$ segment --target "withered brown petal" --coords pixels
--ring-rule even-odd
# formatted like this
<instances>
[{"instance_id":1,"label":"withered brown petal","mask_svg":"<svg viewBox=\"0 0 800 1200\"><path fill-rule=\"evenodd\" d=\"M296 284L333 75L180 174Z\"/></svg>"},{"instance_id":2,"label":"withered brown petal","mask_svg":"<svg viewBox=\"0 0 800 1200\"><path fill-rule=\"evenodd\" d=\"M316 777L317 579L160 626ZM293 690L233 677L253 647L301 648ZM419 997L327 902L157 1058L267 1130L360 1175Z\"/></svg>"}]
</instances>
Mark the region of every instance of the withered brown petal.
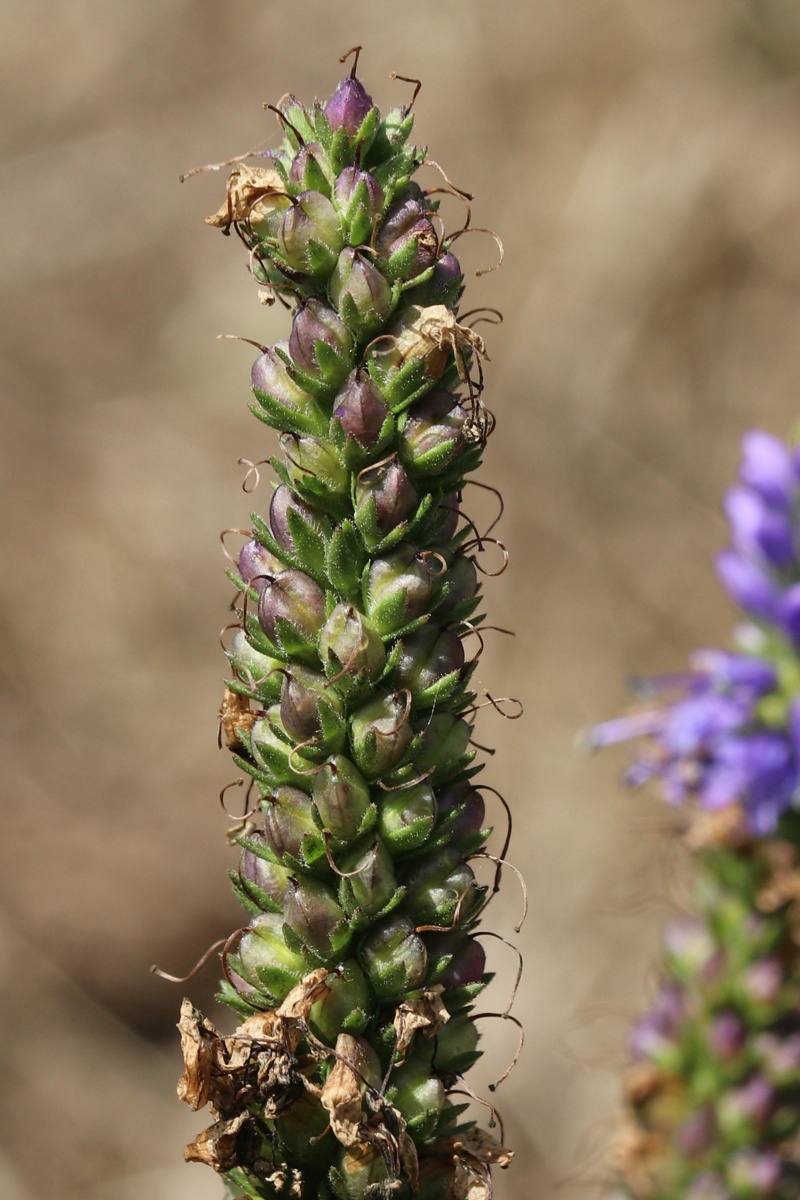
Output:
<instances>
[{"instance_id":1,"label":"withered brown petal","mask_svg":"<svg viewBox=\"0 0 800 1200\"><path fill-rule=\"evenodd\" d=\"M226 228L233 222L245 220L249 217L253 207L261 198L268 196L286 196L286 190L283 180L278 172L270 168L252 167L240 163L231 173L228 184L228 198L216 213L206 218L206 223L216 227Z\"/></svg>"},{"instance_id":2,"label":"withered brown petal","mask_svg":"<svg viewBox=\"0 0 800 1200\"><path fill-rule=\"evenodd\" d=\"M178 1027L181 1037L181 1047L184 1059L184 1071L177 1085L178 1096L195 1110L205 1107L212 1095L212 1067L216 1058L216 1044L220 1036L212 1023L202 1016L188 999L183 999Z\"/></svg>"},{"instance_id":3,"label":"withered brown petal","mask_svg":"<svg viewBox=\"0 0 800 1200\"><path fill-rule=\"evenodd\" d=\"M400 1060L404 1059L417 1031L424 1037L434 1037L451 1017L442 1000L443 985L437 984L423 991L419 997L402 1002L395 1011L394 1025L397 1035L395 1054Z\"/></svg>"},{"instance_id":4,"label":"withered brown petal","mask_svg":"<svg viewBox=\"0 0 800 1200\"><path fill-rule=\"evenodd\" d=\"M199 1162L210 1166L219 1173L227 1172L239 1164L236 1152L239 1134L244 1124L251 1119L246 1111L231 1119L218 1121L200 1134L195 1141L189 1144L184 1151L185 1161Z\"/></svg>"}]
</instances>

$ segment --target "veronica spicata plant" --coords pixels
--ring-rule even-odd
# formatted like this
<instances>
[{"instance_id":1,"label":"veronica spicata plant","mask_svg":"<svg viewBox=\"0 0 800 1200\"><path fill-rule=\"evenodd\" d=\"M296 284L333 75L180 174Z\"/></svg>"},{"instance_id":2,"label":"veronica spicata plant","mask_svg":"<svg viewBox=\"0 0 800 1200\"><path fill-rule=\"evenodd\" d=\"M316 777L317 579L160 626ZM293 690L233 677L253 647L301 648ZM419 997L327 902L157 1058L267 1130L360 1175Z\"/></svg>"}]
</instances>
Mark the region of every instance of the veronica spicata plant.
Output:
<instances>
[{"instance_id":1,"label":"veronica spicata plant","mask_svg":"<svg viewBox=\"0 0 800 1200\"><path fill-rule=\"evenodd\" d=\"M277 108L284 144L254 165L236 162L213 226L239 234L265 303L279 298L292 310L288 339L260 349L252 368L253 414L279 433L274 489L266 511L255 515L230 577L240 592L220 727L255 799L236 837L243 854L232 884L250 919L223 948L221 997L243 1021L226 1037L185 1000L180 1024L185 1062L179 1093L194 1109L209 1104L215 1121L185 1152L223 1174L230 1197L461 1200L491 1197L490 1164L508 1165L511 1154L466 1118L462 1074L478 1057L474 1002L489 980L476 927L489 894L471 868L489 836L471 739L476 701L463 640L482 624L475 554L486 544L460 510L466 475L476 469L493 422L481 399L483 340L458 314L464 278L448 237L434 223L437 201L413 180L425 156L409 142L414 117L403 107L381 116L354 69L323 106L285 97Z\"/></svg>"},{"instance_id":2,"label":"veronica spicata plant","mask_svg":"<svg viewBox=\"0 0 800 1200\"><path fill-rule=\"evenodd\" d=\"M666 930L661 981L651 1007L632 1028L626 1084L627 1115L616 1146L617 1196L667 1200L791 1200L800 1196L800 657L800 449L755 430L744 437L739 483L725 495L731 543L716 560L719 577L743 615L732 650L704 649L692 656L687 672L648 681L642 710L593 730L594 745L640 738L640 751L627 776L633 785L657 778L669 803L688 807L686 838L695 858L690 909Z\"/></svg>"}]
</instances>

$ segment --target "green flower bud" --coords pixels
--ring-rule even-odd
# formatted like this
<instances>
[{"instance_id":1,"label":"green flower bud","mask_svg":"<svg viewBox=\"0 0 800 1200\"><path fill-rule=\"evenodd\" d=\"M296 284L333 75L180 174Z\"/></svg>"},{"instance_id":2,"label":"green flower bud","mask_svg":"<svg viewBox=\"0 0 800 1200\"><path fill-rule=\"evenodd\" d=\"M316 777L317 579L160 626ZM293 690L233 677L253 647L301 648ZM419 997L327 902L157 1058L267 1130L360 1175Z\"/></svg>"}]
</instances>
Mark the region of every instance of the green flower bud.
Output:
<instances>
[{"instance_id":1,"label":"green flower bud","mask_svg":"<svg viewBox=\"0 0 800 1200\"><path fill-rule=\"evenodd\" d=\"M253 648L243 630L239 629L234 635L227 656L232 668L238 679L257 694L259 698L268 702L275 702L279 697L282 676L278 673L284 668L284 664L278 660L263 654Z\"/></svg>"},{"instance_id":2,"label":"green flower bud","mask_svg":"<svg viewBox=\"0 0 800 1200\"><path fill-rule=\"evenodd\" d=\"M392 289L382 274L365 256L354 249L347 247L341 252L331 277L329 287L331 300L347 325L360 340L372 335L381 329L392 308L393 302Z\"/></svg>"},{"instance_id":3,"label":"green flower bud","mask_svg":"<svg viewBox=\"0 0 800 1200\"><path fill-rule=\"evenodd\" d=\"M353 352L353 340L347 327L335 311L319 300L312 297L306 301L296 310L288 345L292 361L303 374L328 388L336 388L350 371Z\"/></svg>"},{"instance_id":4,"label":"green flower bud","mask_svg":"<svg viewBox=\"0 0 800 1200\"><path fill-rule=\"evenodd\" d=\"M427 782L385 793L379 806L378 825L381 836L391 851L399 853L413 849L423 844L432 830L437 814L437 805L433 790Z\"/></svg>"},{"instance_id":5,"label":"green flower bud","mask_svg":"<svg viewBox=\"0 0 800 1200\"><path fill-rule=\"evenodd\" d=\"M335 1045L340 1032L359 1033L373 1013L374 1004L369 987L363 972L355 959L349 959L327 977L327 989L322 996L311 1008L308 1020L312 1033L330 1045Z\"/></svg>"},{"instance_id":6,"label":"green flower bud","mask_svg":"<svg viewBox=\"0 0 800 1200\"><path fill-rule=\"evenodd\" d=\"M288 343L282 342L267 350L254 362L251 373L251 384L258 406L253 408L254 413L267 423L279 429L286 429L324 433L328 423L314 398L293 379L283 355L288 355Z\"/></svg>"},{"instance_id":7,"label":"green flower bud","mask_svg":"<svg viewBox=\"0 0 800 1200\"><path fill-rule=\"evenodd\" d=\"M334 750L340 749L345 737L342 700L336 690L328 687L325 676L296 665L284 670L280 706L281 722L288 735L297 743L305 743L313 739L320 748Z\"/></svg>"},{"instance_id":8,"label":"green flower bud","mask_svg":"<svg viewBox=\"0 0 800 1200\"><path fill-rule=\"evenodd\" d=\"M326 674L340 692L349 697L355 697L371 688L382 672L386 658L383 642L371 623L351 605L340 603L335 606L320 632L318 652Z\"/></svg>"},{"instance_id":9,"label":"green flower bud","mask_svg":"<svg viewBox=\"0 0 800 1200\"><path fill-rule=\"evenodd\" d=\"M402 761L414 736L409 720L410 706L410 692L400 691L378 696L359 709L352 718L350 729L350 743L356 764L368 780L381 777Z\"/></svg>"},{"instance_id":10,"label":"green flower bud","mask_svg":"<svg viewBox=\"0 0 800 1200\"><path fill-rule=\"evenodd\" d=\"M409 918L395 915L388 918L370 931L361 944L360 953L361 964L376 996L382 1001L399 999L409 991L421 986L425 980L427 969L427 954L424 943L415 931L414 924Z\"/></svg>"},{"instance_id":11,"label":"green flower bud","mask_svg":"<svg viewBox=\"0 0 800 1200\"><path fill-rule=\"evenodd\" d=\"M302 861L304 840L308 837L318 838L311 800L306 794L296 788L284 785L276 789L275 793L264 801L264 836L266 843L278 858L282 859L288 855L294 859Z\"/></svg>"},{"instance_id":12,"label":"green flower bud","mask_svg":"<svg viewBox=\"0 0 800 1200\"><path fill-rule=\"evenodd\" d=\"M409 409L402 425L400 445L400 457L413 476L428 478L438 475L451 466L463 453L467 445L464 429L468 414L452 394L436 387Z\"/></svg>"},{"instance_id":13,"label":"green flower bud","mask_svg":"<svg viewBox=\"0 0 800 1200\"><path fill-rule=\"evenodd\" d=\"M420 1141L428 1140L435 1132L445 1101L444 1086L438 1076L431 1074L429 1064L418 1059L413 1059L394 1069L387 1090L387 1098L405 1117L410 1134Z\"/></svg>"},{"instance_id":14,"label":"green flower bud","mask_svg":"<svg viewBox=\"0 0 800 1200\"><path fill-rule=\"evenodd\" d=\"M474 752L469 750L469 743L472 732L471 726L464 720L449 713L436 713L427 720L421 731L421 744L414 757L414 768L421 773L431 770L430 782L435 785L448 782L474 758Z\"/></svg>"},{"instance_id":15,"label":"green flower bud","mask_svg":"<svg viewBox=\"0 0 800 1200\"><path fill-rule=\"evenodd\" d=\"M292 184L301 191L314 191L329 195L331 190L328 178L330 171L330 165L322 148L317 142L309 142L302 146L293 159L289 171L289 178Z\"/></svg>"},{"instance_id":16,"label":"green flower bud","mask_svg":"<svg viewBox=\"0 0 800 1200\"><path fill-rule=\"evenodd\" d=\"M246 848L242 855L240 866L240 881L245 890L258 904L263 906L262 902L269 901L269 911L280 911L290 874L289 870ZM248 842L275 852L269 839L261 831L256 831L249 835Z\"/></svg>"},{"instance_id":17,"label":"green flower bud","mask_svg":"<svg viewBox=\"0 0 800 1200\"><path fill-rule=\"evenodd\" d=\"M349 842L361 835L367 827L369 815L373 809L369 789L354 764L345 755L336 755L314 777L312 797L321 825L338 841Z\"/></svg>"},{"instance_id":18,"label":"green flower bud","mask_svg":"<svg viewBox=\"0 0 800 1200\"><path fill-rule=\"evenodd\" d=\"M383 557L374 560L369 570L365 592L366 612L379 634L386 637L426 613L436 584L438 563L409 543L402 543L397 549Z\"/></svg>"},{"instance_id":19,"label":"green flower bud","mask_svg":"<svg viewBox=\"0 0 800 1200\"><path fill-rule=\"evenodd\" d=\"M290 569L283 572L273 580L269 581L259 596L258 613L259 623L273 645L306 660L315 658L317 635L325 619L325 597L321 588L304 572L294 569Z\"/></svg>"},{"instance_id":20,"label":"green flower bud","mask_svg":"<svg viewBox=\"0 0 800 1200\"><path fill-rule=\"evenodd\" d=\"M409 689L416 700L449 676L455 676L457 680L465 661L463 645L457 635L451 631L439 629L436 625L430 624L403 638L401 658L395 670L395 679L398 684ZM431 703L437 699L438 693L433 692Z\"/></svg>"},{"instance_id":21,"label":"green flower bud","mask_svg":"<svg viewBox=\"0 0 800 1200\"><path fill-rule=\"evenodd\" d=\"M476 893L475 875L456 849L446 848L416 860L402 879L406 892L403 908L412 915L417 924L450 927L457 921L463 921L473 907Z\"/></svg>"},{"instance_id":22,"label":"green flower bud","mask_svg":"<svg viewBox=\"0 0 800 1200\"><path fill-rule=\"evenodd\" d=\"M240 942L236 956L244 977L256 987L264 987L279 1001L283 1000L290 990L304 975L307 965L303 956L288 947L284 939L282 918L278 914L266 913L254 919Z\"/></svg>"},{"instance_id":23,"label":"green flower bud","mask_svg":"<svg viewBox=\"0 0 800 1200\"><path fill-rule=\"evenodd\" d=\"M367 839L344 856L337 865L345 875L341 882L340 899L345 908L351 915L360 912L372 917L378 915L394 895L397 885L391 856L386 847L379 839L371 843Z\"/></svg>"},{"instance_id":24,"label":"green flower bud","mask_svg":"<svg viewBox=\"0 0 800 1200\"><path fill-rule=\"evenodd\" d=\"M403 526L415 511L418 503L418 495L406 472L397 459L393 456L386 461L364 468L356 479L354 519L368 547L375 548L387 534Z\"/></svg>"},{"instance_id":25,"label":"green flower bud","mask_svg":"<svg viewBox=\"0 0 800 1200\"><path fill-rule=\"evenodd\" d=\"M315 438L293 434L285 434L281 444L286 456L286 468L295 490L308 502L339 516L346 512L349 499L350 477L339 456L330 444Z\"/></svg>"},{"instance_id":26,"label":"green flower bud","mask_svg":"<svg viewBox=\"0 0 800 1200\"><path fill-rule=\"evenodd\" d=\"M310 876L291 877L284 900L284 925L296 942L324 963L338 960L346 948L350 938L350 928L346 918L333 893L326 885Z\"/></svg>"},{"instance_id":27,"label":"green flower bud","mask_svg":"<svg viewBox=\"0 0 800 1200\"><path fill-rule=\"evenodd\" d=\"M308 191L300 194L284 215L278 236L278 247L288 266L295 271L318 278L325 278L332 272L344 243L344 238L340 220L330 200L320 192Z\"/></svg>"}]
</instances>

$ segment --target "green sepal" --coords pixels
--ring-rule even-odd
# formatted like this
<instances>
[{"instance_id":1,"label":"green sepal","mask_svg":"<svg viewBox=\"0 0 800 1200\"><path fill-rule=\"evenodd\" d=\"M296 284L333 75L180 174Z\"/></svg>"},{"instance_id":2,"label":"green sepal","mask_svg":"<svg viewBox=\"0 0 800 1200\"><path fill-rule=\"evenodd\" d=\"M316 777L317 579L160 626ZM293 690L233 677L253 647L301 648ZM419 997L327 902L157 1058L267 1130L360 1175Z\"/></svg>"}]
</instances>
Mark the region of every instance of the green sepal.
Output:
<instances>
[{"instance_id":1,"label":"green sepal","mask_svg":"<svg viewBox=\"0 0 800 1200\"><path fill-rule=\"evenodd\" d=\"M370 376L377 386L384 400L391 411L397 415L403 411L433 388L437 381L426 373L426 364L423 358L411 359L398 368L393 368L387 371L383 370L377 365L375 353L371 351L367 361L367 369Z\"/></svg>"},{"instance_id":2,"label":"green sepal","mask_svg":"<svg viewBox=\"0 0 800 1200\"><path fill-rule=\"evenodd\" d=\"M357 247L370 241L373 227L373 221L364 206L357 207L350 221L348 236L348 244L352 247ZM362 183L357 186L354 196L358 196L360 191L366 194L366 185Z\"/></svg>"},{"instance_id":3,"label":"green sepal","mask_svg":"<svg viewBox=\"0 0 800 1200\"><path fill-rule=\"evenodd\" d=\"M276 1008L282 1000L300 980L302 975L284 967L271 964L258 966L255 970L255 974L260 982L276 1000ZM288 937L284 934L284 939L289 949L302 949L291 945Z\"/></svg>"},{"instance_id":4,"label":"green sepal","mask_svg":"<svg viewBox=\"0 0 800 1200\"><path fill-rule=\"evenodd\" d=\"M402 886L397 887L389 900L380 910L373 914L367 913L361 908L355 905L346 887L347 879L342 879L340 886L339 901L349 920L354 931L358 931L369 928L377 921L387 916L401 904L406 894L406 889Z\"/></svg>"},{"instance_id":5,"label":"green sepal","mask_svg":"<svg viewBox=\"0 0 800 1200\"><path fill-rule=\"evenodd\" d=\"M302 553L296 554L285 549L277 543L267 523L255 513L251 514L252 527L254 535L261 544L289 567L299 569L308 575L322 588L328 587L325 569L326 541L324 536L309 526L295 510L289 509L287 516L287 522L291 533ZM290 480L288 486L296 490Z\"/></svg>"},{"instance_id":6,"label":"green sepal","mask_svg":"<svg viewBox=\"0 0 800 1200\"><path fill-rule=\"evenodd\" d=\"M297 660L306 665L316 666L318 662L316 643L309 640L301 634L291 622L279 617L275 620L275 629L286 658L289 662Z\"/></svg>"},{"instance_id":7,"label":"green sepal","mask_svg":"<svg viewBox=\"0 0 800 1200\"><path fill-rule=\"evenodd\" d=\"M402 656L403 648L402 642L395 633L383 638L385 645L395 639L387 656L384 668L377 682L387 681L399 663Z\"/></svg>"},{"instance_id":8,"label":"green sepal","mask_svg":"<svg viewBox=\"0 0 800 1200\"><path fill-rule=\"evenodd\" d=\"M301 954L307 959L309 964L328 966L341 960L348 948L353 932L352 927L344 925L331 941L331 949L329 954L323 954L307 944L288 926L284 926L283 934L287 947L296 953Z\"/></svg>"},{"instance_id":9,"label":"green sepal","mask_svg":"<svg viewBox=\"0 0 800 1200\"><path fill-rule=\"evenodd\" d=\"M370 1015L360 1008L356 1008L349 1013L344 1019L342 1023L342 1031L356 1035L360 1034L366 1027L370 1019Z\"/></svg>"},{"instance_id":10,"label":"green sepal","mask_svg":"<svg viewBox=\"0 0 800 1200\"><path fill-rule=\"evenodd\" d=\"M338 712L324 699L319 699L317 709L321 730L321 739L319 743L319 749L325 753L326 757L339 752L345 744L347 731L347 723L345 718Z\"/></svg>"},{"instance_id":11,"label":"green sepal","mask_svg":"<svg viewBox=\"0 0 800 1200\"><path fill-rule=\"evenodd\" d=\"M462 680L461 669L457 669L441 677L433 684L417 693L412 693L413 700L412 711L426 711L435 707L441 708L456 695Z\"/></svg>"},{"instance_id":12,"label":"green sepal","mask_svg":"<svg viewBox=\"0 0 800 1200\"><path fill-rule=\"evenodd\" d=\"M246 1019L262 1010L248 1003L227 980L220 980L219 989L215 997L217 1001L230 1007L241 1016Z\"/></svg>"},{"instance_id":13,"label":"green sepal","mask_svg":"<svg viewBox=\"0 0 800 1200\"><path fill-rule=\"evenodd\" d=\"M234 753L232 759L235 765L254 779L264 788L271 790L280 785L280 781L270 775L262 768L258 766L255 762Z\"/></svg>"},{"instance_id":14,"label":"green sepal","mask_svg":"<svg viewBox=\"0 0 800 1200\"><path fill-rule=\"evenodd\" d=\"M256 650L265 655L276 659L282 662L290 664L292 659L282 648L271 641L264 632L253 612L248 611L245 617L245 631L249 640Z\"/></svg>"},{"instance_id":15,"label":"green sepal","mask_svg":"<svg viewBox=\"0 0 800 1200\"><path fill-rule=\"evenodd\" d=\"M257 841L244 835L241 835L235 838L235 844L257 857L274 865L283 865L280 857L263 841Z\"/></svg>"},{"instance_id":16,"label":"green sepal","mask_svg":"<svg viewBox=\"0 0 800 1200\"><path fill-rule=\"evenodd\" d=\"M311 777L296 772L290 764L292 756L302 762L305 756L300 752L296 752L293 744L284 732L276 727L274 720L268 717L263 720L271 740L253 740L252 758L265 772L272 784L289 784L309 793L311 786ZM258 728L259 722L253 727Z\"/></svg>"},{"instance_id":17,"label":"green sepal","mask_svg":"<svg viewBox=\"0 0 800 1200\"><path fill-rule=\"evenodd\" d=\"M362 541L352 520L346 518L333 530L325 551L325 569L329 583L344 601L354 602L358 600L365 555Z\"/></svg>"},{"instance_id":18,"label":"green sepal","mask_svg":"<svg viewBox=\"0 0 800 1200\"><path fill-rule=\"evenodd\" d=\"M331 394L338 388L349 373L352 366L351 359L339 355L325 342L318 339L315 343L315 352L322 375L322 379L308 373L298 366L287 352L278 345L274 347L275 352L284 362L293 381L329 408Z\"/></svg>"},{"instance_id":19,"label":"green sepal","mask_svg":"<svg viewBox=\"0 0 800 1200\"><path fill-rule=\"evenodd\" d=\"M443 998L452 1017L458 1014L470 1006L485 989L494 977L494 973L486 973L480 981L464 985L461 987L448 990L443 993Z\"/></svg>"},{"instance_id":20,"label":"green sepal","mask_svg":"<svg viewBox=\"0 0 800 1200\"><path fill-rule=\"evenodd\" d=\"M255 917L266 911L278 912L282 909L257 885L249 881L246 886L235 869L229 869L228 873L236 898L249 915Z\"/></svg>"},{"instance_id":21,"label":"green sepal","mask_svg":"<svg viewBox=\"0 0 800 1200\"><path fill-rule=\"evenodd\" d=\"M265 393L255 388L253 390L257 403L249 405L250 411L262 422L280 431L289 431L299 434L310 434L316 436L324 436L327 428L328 421L326 416L315 400L310 397L309 411L305 413L290 409Z\"/></svg>"},{"instance_id":22,"label":"green sepal","mask_svg":"<svg viewBox=\"0 0 800 1200\"><path fill-rule=\"evenodd\" d=\"M404 279L412 266L418 251L417 238L409 237L400 249L394 252L381 266L382 272L389 281L393 282ZM415 278L414 283L419 281Z\"/></svg>"}]
</instances>

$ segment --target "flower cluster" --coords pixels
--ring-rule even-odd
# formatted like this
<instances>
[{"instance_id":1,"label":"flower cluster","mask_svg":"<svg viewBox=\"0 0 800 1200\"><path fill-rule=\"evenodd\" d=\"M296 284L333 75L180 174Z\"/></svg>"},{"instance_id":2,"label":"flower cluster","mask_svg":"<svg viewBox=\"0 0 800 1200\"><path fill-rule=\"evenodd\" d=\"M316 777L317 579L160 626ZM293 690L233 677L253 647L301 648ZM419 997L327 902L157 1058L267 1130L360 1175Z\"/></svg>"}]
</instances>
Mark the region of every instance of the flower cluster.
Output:
<instances>
[{"instance_id":1,"label":"flower cluster","mask_svg":"<svg viewBox=\"0 0 800 1200\"><path fill-rule=\"evenodd\" d=\"M409 141L413 118L405 108L382 117L353 71L326 103L307 108L290 95L279 104L284 146L257 166L235 165L223 204L208 223L240 235L264 300L288 299L293 316L289 337L262 349L252 368L253 413L278 432L283 457L270 459L278 478L266 513L256 513L230 576L241 595L222 716L223 735L256 800L239 829L242 858L232 883L250 919L222 950L222 998L244 1018L236 1033L226 1038L185 1001L181 1024L186 1068L179 1092L194 1108L209 1104L217 1120L187 1150L187 1158L214 1166L236 1197L361 1200L417 1195L423 1200L490 1200L490 1164L507 1165L511 1154L461 1115L467 1107L449 1096L478 1055L473 1003L487 983L484 951L474 932L488 893L471 866L489 836L471 739L475 700L463 640L480 627L475 528L461 517L464 477L478 466L491 425L474 364L485 352L481 337L456 318L464 279L447 237L432 222L438 202L411 179L425 157Z\"/></svg>"},{"instance_id":2,"label":"flower cluster","mask_svg":"<svg viewBox=\"0 0 800 1200\"><path fill-rule=\"evenodd\" d=\"M731 544L717 559L719 576L746 618L737 632L737 651L703 649L692 656L688 671L647 681L642 711L596 727L591 736L594 746L639 738L640 750L626 777L634 786L657 778L669 803L685 806L696 869L690 914L672 922L666 932L661 983L649 1011L634 1024L630 1040L631 1063L626 1076L627 1118L617 1144L616 1174L623 1182L616 1196L666 1200L795 1200L800 1194L800 1160L795 1149L800 1128L800 876L798 867L800 771L800 456L767 433L753 431L744 438L739 484L725 496Z\"/></svg>"},{"instance_id":3,"label":"flower cluster","mask_svg":"<svg viewBox=\"0 0 800 1200\"><path fill-rule=\"evenodd\" d=\"M739 652L705 649L693 654L688 672L648 680L641 686L647 700L642 711L598 726L589 733L592 747L643 737L643 750L626 777L633 786L658 776L668 801L676 805L692 799L711 811L736 803L744 807L751 831L760 836L774 831L782 814L791 808L800 793L800 665L794 644L800 640L800 453L765 432L752 431L744 437L739 487L731 488L724 499L732 544L717 557L717 568L722 581L749 621L738 630Z\"/></svg>"}]
</instances>

